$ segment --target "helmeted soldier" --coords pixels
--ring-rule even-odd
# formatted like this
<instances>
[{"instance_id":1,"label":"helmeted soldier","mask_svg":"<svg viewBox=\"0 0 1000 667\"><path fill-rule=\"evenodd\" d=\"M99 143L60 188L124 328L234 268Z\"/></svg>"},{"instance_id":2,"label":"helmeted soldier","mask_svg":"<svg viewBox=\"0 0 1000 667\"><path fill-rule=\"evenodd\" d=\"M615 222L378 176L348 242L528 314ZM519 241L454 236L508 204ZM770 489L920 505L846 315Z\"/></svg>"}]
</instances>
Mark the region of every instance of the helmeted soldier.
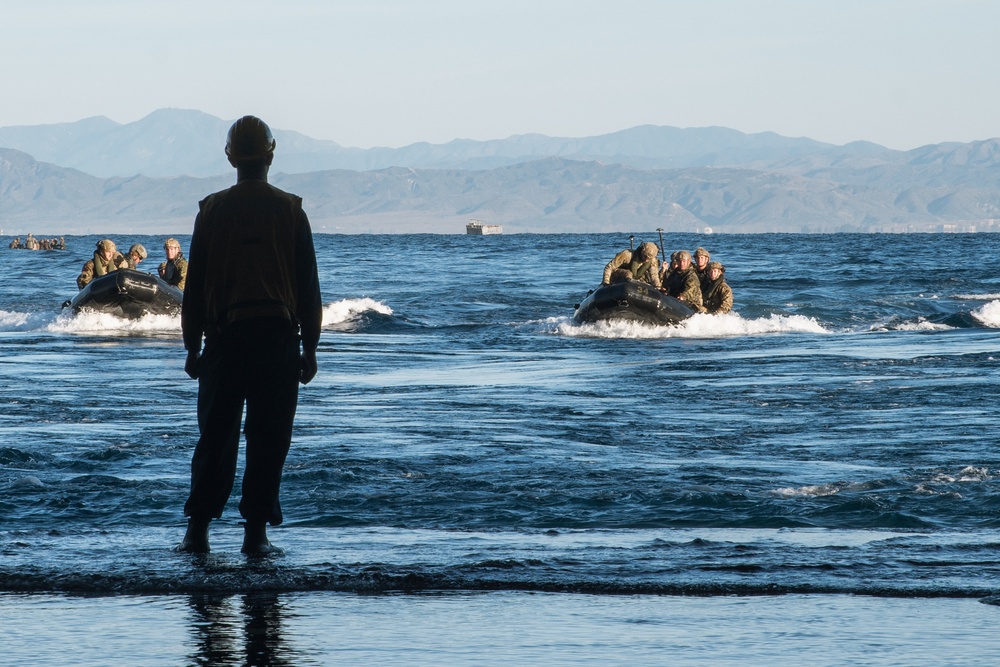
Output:
<instances>
[{"instance_id":1,"label":"helmeted soldier","mask_svg":"<svg viewBox=\"0 0 1000 667\"><path fill-rule=\"evenodd\" d=\"M93 258L84 264L77 279L77 285L81 290L95 278L100 277L123 268L128 268L128 262L122 254L117 251L115 243L109 239L103 239L97 243Z\"/></svg>"},{"instance_id":2,"label":"helmeted soldier","mask_svg":"<svg viewBox=\"0 0 1000 667\"><path fill-rule=\"evenodd\" d=\"M692 264L699 278L699 281L703 283L707 277L708 271L708 265L710 261L710 254L704 247L698 247L693 254Z\"/></svg>"},{"instance_id":3,"label":"helmeted soldier","mask_svg":"<svg viewBox=\"0 0 1000 667\"><path fill-rule=\"evenodd\" d=\"M142 244L136 243L129 248L129 252L126 257L129 267L127 268L136 269L141 261L147 258L148 254L145 248Z\"/></svg>"},{"instance_id":4,"label":"helmeted soldier","mask_svg":"<svg viewBox=\"0 0 1000 667\"><path fill-rule=\"evenodd\" d=\"M169 284L175 286L180 290L184 290L187 276L188 263L181 252L180 243L174 238L168 238L164 243L164 250L167 257L166 261L161 263L158 268L159 275Z\"/></svg>"},{"instance_id":5,"label":"helmeted soldier","mask_svg":"<svg viewBox=\"0 0 1000 667\"><path fill-rule=\"evenodd\" d=\"M610 284L612 275L617 269L626 269L630 271L633 279L649 283L658 289L661 288L657 256L660 250L654 242L644 242L635 250L622 250L605 266L602 284Z\"/></svg>"},{"instance_id":6,"label":"helmeted soldier","mask_svg":"<svg viewBox=\"0 0 1000 667\"><path fill-rule=\"evenodd\" d=\"M701 287L696 273L691 263L691 256L688 251L683 250L676 253L676 269L667 276L665 287L668 295L678 299L696 311L703 312Z\"/></svg>"},{"instance_id":7,"label":"helmeted soldier","mask_svg":"<svg viewBox=\"0 0 1000 667\"><path fill-rule=\"evenodd\" d=\"M733 297L731 288L724 280L725 266L714 260L707 265L707 281L702 283L703 304L707 313L712 314L723 314L731 311L733 304Z\"/></svg>"}]
</instances>

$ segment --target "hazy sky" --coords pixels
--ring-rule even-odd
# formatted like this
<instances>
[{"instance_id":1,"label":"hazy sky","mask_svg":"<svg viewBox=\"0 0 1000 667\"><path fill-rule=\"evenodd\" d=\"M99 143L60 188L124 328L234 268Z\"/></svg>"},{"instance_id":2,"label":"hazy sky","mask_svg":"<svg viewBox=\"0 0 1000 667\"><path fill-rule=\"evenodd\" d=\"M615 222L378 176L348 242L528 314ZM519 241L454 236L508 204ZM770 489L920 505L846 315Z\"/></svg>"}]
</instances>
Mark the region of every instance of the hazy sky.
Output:
<instances>
[{"instance_id":1,"label":"hazy sky","mask_svg":"<svg viewBox=\"0 0 1000 667\"><path fill-rule=\"evenodd\" d=\"M69 122L100 114L126 124L164 107L197 109L228 120L252 112L273 126L354 147L401 146L420 141L442 143L457 138L487 140L528 133L585 137L647 124L684 127L725 126L745 132L770 131L840 144L865 139L901 150L944 141L969 141L1000 136L999 2L995 0L305 0L0 0L0 126Z\"/></svg>"}]
</instances>

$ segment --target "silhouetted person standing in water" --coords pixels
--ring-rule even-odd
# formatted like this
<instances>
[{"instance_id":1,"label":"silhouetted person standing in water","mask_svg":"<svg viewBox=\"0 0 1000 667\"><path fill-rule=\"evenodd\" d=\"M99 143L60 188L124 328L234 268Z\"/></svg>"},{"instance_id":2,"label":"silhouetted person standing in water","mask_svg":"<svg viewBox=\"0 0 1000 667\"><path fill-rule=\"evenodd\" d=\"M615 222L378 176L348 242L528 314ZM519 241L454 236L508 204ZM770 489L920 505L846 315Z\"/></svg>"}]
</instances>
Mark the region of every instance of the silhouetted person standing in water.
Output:
<instances>
[{"instance_id":1,"label":"silhouetted person standing in water","mask_svg":"<svg viewBox=\"0 0 1000 667\"><path fill-rule=\"evenodd\" d=\"M245 406L246 463L239 509L246 523L242 552L255 556L281 552L267 539L266 526L282 523L279 493L282 470L290 446L299 382L306 385L317 373L316 353L322 321L322 305L311 229L300 198L266 183L276 144L267 125L261 119L247 115L234 123L227 136L226 153L238 176L236 185L201 200L192 236L181 324L187 356L184 370L199 382L197 411L200 434L191 462L191 491L184 508L189 527L177 550L195 553L209 552L208 530L211 519L220 518L234 485L243 412Z\"/></svg>"}]
</instances>

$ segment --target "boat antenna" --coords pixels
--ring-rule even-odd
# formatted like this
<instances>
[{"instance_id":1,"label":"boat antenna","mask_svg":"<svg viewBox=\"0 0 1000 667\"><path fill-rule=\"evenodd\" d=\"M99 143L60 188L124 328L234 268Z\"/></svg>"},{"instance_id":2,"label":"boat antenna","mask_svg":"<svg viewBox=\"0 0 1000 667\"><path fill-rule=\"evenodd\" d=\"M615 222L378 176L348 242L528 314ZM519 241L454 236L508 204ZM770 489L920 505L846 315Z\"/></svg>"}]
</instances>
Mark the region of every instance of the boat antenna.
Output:
<instances>
[{"instance_id":1,"label":"boat antenna","mask_svg":"<svg viewBox=\"0 0 1000 667\"><path fill-rule=\"evenodd\" d=\"M630 235L630 250L634 250L634 235Z\"/></svg>"},{"instance_id":2,"label":"boat antenna","mask_svg":"<svg viewBox=\"0 0 1000 667\"><path fill-rule=\"evenodd\" d=\"M659 235L661 253L664 262L666 262L665 249L663 241L663 233L662 235L663 229L661 228L657 228Z\"/></svg>"}]
</instances>

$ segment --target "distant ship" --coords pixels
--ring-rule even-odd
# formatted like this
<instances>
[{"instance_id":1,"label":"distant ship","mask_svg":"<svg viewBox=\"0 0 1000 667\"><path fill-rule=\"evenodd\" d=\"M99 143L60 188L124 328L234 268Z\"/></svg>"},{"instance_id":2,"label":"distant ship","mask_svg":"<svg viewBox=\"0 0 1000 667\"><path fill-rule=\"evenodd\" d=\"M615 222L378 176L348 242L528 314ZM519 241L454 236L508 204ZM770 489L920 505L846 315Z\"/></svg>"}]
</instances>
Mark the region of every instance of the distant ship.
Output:
<instances>
[{"instance_id":1,"label":"distant ship","mask_svg":"<svg viewBox=\"0 0 1000 667\"><path fill-rule=\"evenodd\" d=\"M481 220L475 219L471 219L466 226L466 233L472 235L477 235L502 234L502 225L483 224Z\"/></svg>"}]
</instances>

